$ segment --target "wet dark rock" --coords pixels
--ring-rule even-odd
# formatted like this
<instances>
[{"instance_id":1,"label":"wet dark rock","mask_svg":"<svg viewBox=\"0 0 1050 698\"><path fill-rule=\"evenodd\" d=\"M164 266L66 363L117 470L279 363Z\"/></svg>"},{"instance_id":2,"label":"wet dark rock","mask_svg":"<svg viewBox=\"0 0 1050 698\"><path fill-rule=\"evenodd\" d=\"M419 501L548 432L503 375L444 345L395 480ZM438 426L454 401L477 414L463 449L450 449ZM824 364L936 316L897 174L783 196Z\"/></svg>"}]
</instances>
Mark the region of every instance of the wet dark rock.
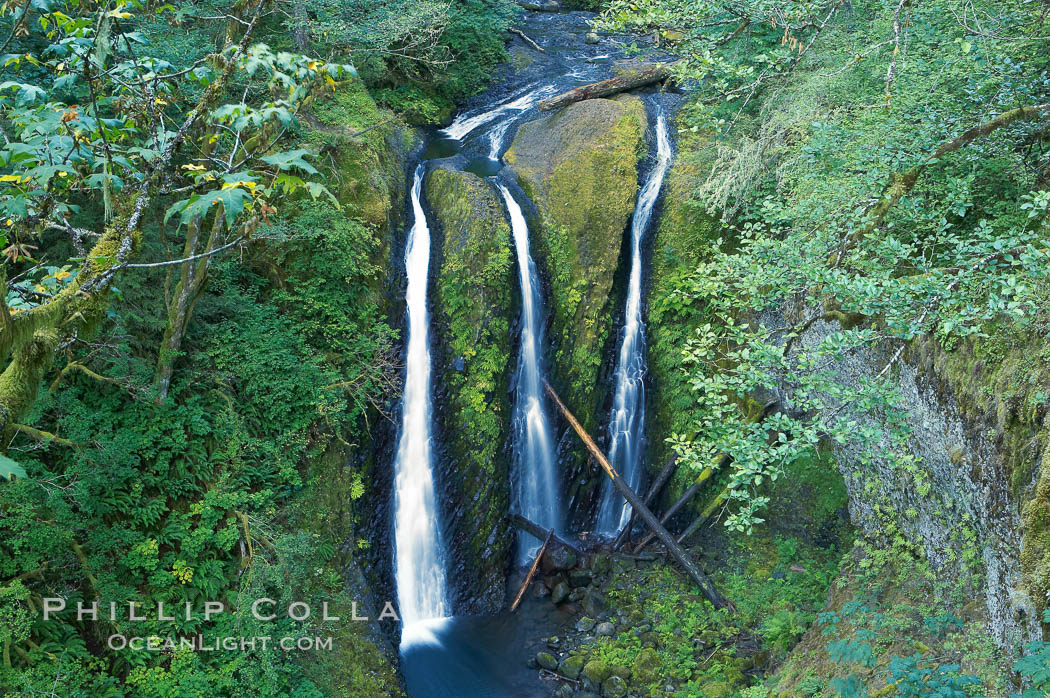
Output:
<instances>
[{"instance_id":1,"label":"wet dark rock","mask_svg":"<svg viewBox=\"0 0 1050 698\"><path fill-rule=\"evenodd\" d=\"M570 588L566 582L559 582L551 591L551 599L553 603L558 604L567 599L570 592Z\"/></svg>"},{"instance_id":2,"label":"wet dark rock","mask_svg":"<svg viewBox=\"0 0 1050 698\"><path fill-rule=\"evenodd\" d=\"M569 572L568 577L569 582L572 587L582 587L590 585L592 581L592 573L588 570L578 569Z\"/></svg>"},{"instance_id":3,"label":"wet dark rock","mask_svg":"<svg viewBox=\"0 0 1050 698\"><path fill-rule=\"evenodd\" d=\"M545 652L539 652L535 658L536 664L540 667L552 671L556 671L558 667L558 661L551 653Z\"/></svg>"},{"instance_id":4,"label":"wet dark rock","mask_svg":"<svg viewBox=\"0 0 1050 698\"><path fill-rule=\"evenodd\" d=\"M602 695L608 698L621 698L627 694L627 684L625 680L619 676L613 675L608 678L602 685Z\"/></svg>"},{"instance_id":5,"label":"wet dark rock","mask_svg":"<svg viewBox=\"0 0 1050 698\"><path fill-rule=\"evenodd\" d=\"M582 672L585 661L585 657L581 655L569 655L562 660L558 667L558 672L565 677L575 680L579 679Z\"/></svg>"},{"instance_id":6,"label":"wet dark rock","mask_svg":"<svg viewBox=\"0 0 1050 698\"><path fill-rule=\"evenodd\" d=\"M568 548L561 545L551 545L545 552L541 562L541 568L546 575L552 572L569 570L575 567L577 563L577 557L573 551Z\"/></svg>"},{"instance_id":7,"label":"wet dark rock","mask_svg":"<svg viewBox=\"0 0 1050 698\"><path fill-rule=\"evenodd\" d=\"M615 625L613 623L606 621L597 625L595 632L599 635L609 637L614 636L616 633Z\"/></svg>"},{"instance_id":8,"label":"wet dark rock","mask_svg":"<svg viewBox=\"0 0 1050 698\"><path fill-rule=\"evenodd\" d=\"M608 575L612 568L611 559L608 555L601 554L597 554L593 556L591 563L591 569L593 574L597 576L603 576Z\"/></svg>"},{"instance_id":9,"label":"wet dark rock","mask_svg":"<svg viewBox=\"0 0 1050 698\"><path fill-rule=\"evenodd\" d=\"M607 604L604 598L598 591L591 589L584 597L582 602L583 612L588 616L593 617L597 617L603 614L607 611Z\"/></svg>"},{"instance_id":10,"label":"wet dark rock","mask_svg":"<svg viewBox=\"0 0 1050 698\"><path fill-rule=\"evenodd\" d=\"M575 692L573 688L569 684L563 683L557 688L553 694L554 698L574 698Z\"/></svg>"},{"instance_id":11,"label":"wet dark rock","mask_svg":"<svg viewBox=\"0 0 1050 698\"><path fill-rule=\"evenodd\" d=\"M595 628L596 621L592 618L586 616L579 619L576 624L576 629L581 632L589 632Z\"/></svg>"}]
</instances>

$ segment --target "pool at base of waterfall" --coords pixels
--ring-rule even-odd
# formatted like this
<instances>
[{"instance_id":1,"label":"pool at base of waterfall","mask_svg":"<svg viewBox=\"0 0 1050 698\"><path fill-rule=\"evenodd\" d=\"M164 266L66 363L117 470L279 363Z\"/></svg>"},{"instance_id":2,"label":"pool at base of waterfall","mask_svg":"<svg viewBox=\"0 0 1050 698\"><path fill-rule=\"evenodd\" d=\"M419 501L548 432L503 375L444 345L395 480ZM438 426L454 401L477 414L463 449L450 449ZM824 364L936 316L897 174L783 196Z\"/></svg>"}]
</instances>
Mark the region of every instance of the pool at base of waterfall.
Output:
<instances>
[{"instance_id":1,"label":"pool at base of waterfall","mask_svg":"<svg viewBox=\"0 0 1050 698\"><path fill-rule=\"evenodd\" d=\"M401 650L401 666L408 693L413 698L535 698L552 694L558 683L543 681L536 669L530 667L529 662L538 652L548 650L547 639L564 631L575 617L550 603L549 599L526 598L517 612L481 617L467 616L430 620L405 628Z\"/></svg>"}]
</instances>

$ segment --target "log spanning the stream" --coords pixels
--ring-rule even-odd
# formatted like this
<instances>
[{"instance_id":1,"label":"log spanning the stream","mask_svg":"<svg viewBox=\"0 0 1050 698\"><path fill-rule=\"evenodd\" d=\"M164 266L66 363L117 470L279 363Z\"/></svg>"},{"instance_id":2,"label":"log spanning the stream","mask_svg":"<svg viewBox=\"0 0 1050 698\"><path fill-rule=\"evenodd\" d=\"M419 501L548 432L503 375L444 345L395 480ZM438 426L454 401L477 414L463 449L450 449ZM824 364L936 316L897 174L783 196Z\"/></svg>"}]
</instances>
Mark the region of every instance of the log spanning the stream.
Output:
<instances>
[{"instance_id":1,"label":"log spanning the stream","mask_svg":"<svg viewBox=\"0 0 1050 698\"><path fill-rule=\"evenodd\" d=\"M699 587L706 598L717 608L723 608L728 605L727 601L716 589L700 568L688 555L648 508L643 501L616 471L575 417L562 402L548 382L544 381L544 385L548 394L558 409L576 432L592 455L611 479L615 487L663 543L667 549Z\"/></svg>"},{"instance_id":2,"label":"log spanning the stream","mask_svg":"<svg viewBox=\"0 0 1050 698\"><path fill-rule=\"evenodd\" d=\"M577 546L569 542L543 527L518 514L510 514L509 519L512 525L528 533L538 540L545 540L549 534L551 542L564 547L579 555L583 552Z\"/></svg>"},{"instance_id":3,"label":"log spanning the stream","mask_svg":"<svg viewBox=\"0 0 1050 698\"><path fill-rule=\"evenodd\" d=\"M551 111L583 100L610 96L658 82L662 82L670 76L674 63L656 65L639 70L630 71L613 78L579 87L551 98L540 101L537 108L541 111Z\"/></svg>"}]
</instances>

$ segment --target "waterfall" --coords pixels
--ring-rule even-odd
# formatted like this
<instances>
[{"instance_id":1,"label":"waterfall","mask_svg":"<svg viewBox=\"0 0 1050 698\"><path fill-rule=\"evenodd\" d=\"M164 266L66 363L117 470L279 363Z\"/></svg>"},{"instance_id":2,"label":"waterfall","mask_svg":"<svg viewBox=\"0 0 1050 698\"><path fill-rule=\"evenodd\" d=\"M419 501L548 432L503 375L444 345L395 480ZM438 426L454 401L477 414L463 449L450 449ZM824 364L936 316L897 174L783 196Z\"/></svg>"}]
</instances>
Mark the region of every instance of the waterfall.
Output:
<instances>
[{"instance_id":1,"label":"waterfall","mask_svg":"<svg viewBox=\"0 0 1050 698\"><path fill-rule=\"evenodd\" d=\"M641 485L645 414L644 379L646 368L644 327L641 306L642 264L641 245L672 156L667 124L662 113L657 114L657 159L639 196L633 216L631 232L631 262L623 330L615 377L615 392L609 427L611 442L609 453L610 462L632 488L637 489ZM632 508L614 489L610 480L605 481L596 528L597 533L609 536L615 535L627 524Z\"/></svg>"},{"instance_id":2,"label":"waterfall","mask_svg":"<svg viewBox=\"0 0 1050 698\"><path fill-rule=\"evenodd\" d=\"M430 232L420 198L425 166L421 164L416 168L411 194L411 202L414 219L406 240L405 261L407 283L406 298L408 323L406 369L402 406L402 421L398 438L395 465L395 571L398 600L403 627L402 647L421 634L409 628L414 625L419 630L434 624L420 622L447 617L445 563L433 474L431 407L431 365L427 295L430 252Z\"/></svg>"},{"instance_id":3,"label":"waterfall","mask_svg":"<svg viewBox=\"0 0 1050 698\"><path fill-rule=\"evenodd\" d=\"M542 99L556 93L559 89L553 85L546 85L508 100L486 111L474 112L469 112L456 118L451 125L440 132L455 140L461 140L474 129L489 123L510 112L524 112Z\"/></svg>"},{"instance_id":4,"label":"waterfall","mask_svg":"<svg viewBox=\"0 0 1050 698\"><path fill-rule=\"evenodd\" d=\"M501 184L497 185L504 199L510 219L518 264L522 302L521 334L515 385L515 402L513 415L514 449L512 468L514 508L521 515L547 529L560 530L562 518L553 437L546 411L542 383L543 372L542 349L542 301L536 268L529 251L528 227L520 207L508 189ZM525 562L533 556L540 542L524 533L519 539L518 562Z\"/></svg>"}]
</instances>

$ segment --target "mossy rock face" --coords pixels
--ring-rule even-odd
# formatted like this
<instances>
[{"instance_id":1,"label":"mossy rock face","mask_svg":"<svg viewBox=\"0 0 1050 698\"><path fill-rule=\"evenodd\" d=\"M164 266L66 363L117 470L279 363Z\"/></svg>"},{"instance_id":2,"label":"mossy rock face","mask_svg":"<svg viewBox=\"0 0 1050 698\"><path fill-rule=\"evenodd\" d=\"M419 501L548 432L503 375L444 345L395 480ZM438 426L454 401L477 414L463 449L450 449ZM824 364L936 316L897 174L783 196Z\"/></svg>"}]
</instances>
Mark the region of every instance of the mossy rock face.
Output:
<instances>
[{"instance_id":1,"label":"mossy rock face","mask_svg":"<svg viewBox=\"0 0 1050 698\"><path fill-rule=\"evenodd\" d=\"M518 176L521 185L539 209L541 229L536 237L537 256L545 262L551 285L552 339L557 347L554 364L562 398L587 429L593 431L598 421L598 408L608 387L597 379L604 352L614 329L611 293L624 233L636 202L639 158L644 154L646 115L640 99L624 96L617 99L595 99L579 102L521 127L505 157Z\"/></svg>"},{"instance_id":2,"label":"mossy rock face","mask_svg":"<svg viewBox=\"0 0 1050 698\"><path fill-rule=\"evenodd\" d=\"M708 213L692 196L695 188L709 170L715 151L710 136L701 134L680 137L675 162L665 179L662 209L653 236L651 259L651 280L647 329L649 349L649 371L652 378L652 396L648 415L650 452L648 466L654 478L674 453L665 439L672 433L691 433L695 400L688 376L683 369L680 347L695 334L695 329L708 320L702 307L680 301L675 294L680 279L693 271L709 252L723 230L718 218ZM690 469L680 468L662 495L667 503L674 502L699 474ZM709 502L699 496L690 505L701 511ZM705 491L718 488L707 486Z\"/></svg>"},{"instance_id":3,"label":"mossy rock face","mask_svg":"<svg viewBox=\"0 0 1050 698\"><path fill-rule=\"evenodd\" d=\"M317 153L317 162L325 171L325 184L339 202L345 214L362 220L377 229L386 231L393 228L406 191L404 169L407 153L418 141L417 133L396 120L385 123L393 114L378 107L362 83L357 80L340 83L332 95L316 101L305 118L308 128L304 139ZM372 130L356 135L368 127Z\"/></svg>"},{"instance_id":4,"label":"mossy rock face","mask_svg":"<svg viewBox=\"0 0 1050 698\"><path fill-rule=\"evenodd\" d=\"M503 516L509 505L508 457L502 448L508 434L511 412L506 388L512 363L509 320L511 312L513 282L510 232L497 191L474 174L438 168L430 172L425 181L426 196L436 225L435 244L442 239L434 292L434 319L438 337L434 369L447 396L439 402L439 419L448 453L446 479L454 506L449 523L450 539L447 546L458 558L451 577L460 581L463 600L456 612L495 612L503 602L503 575L509 561L511 535Z\"/></svg>"}]
</instances>

